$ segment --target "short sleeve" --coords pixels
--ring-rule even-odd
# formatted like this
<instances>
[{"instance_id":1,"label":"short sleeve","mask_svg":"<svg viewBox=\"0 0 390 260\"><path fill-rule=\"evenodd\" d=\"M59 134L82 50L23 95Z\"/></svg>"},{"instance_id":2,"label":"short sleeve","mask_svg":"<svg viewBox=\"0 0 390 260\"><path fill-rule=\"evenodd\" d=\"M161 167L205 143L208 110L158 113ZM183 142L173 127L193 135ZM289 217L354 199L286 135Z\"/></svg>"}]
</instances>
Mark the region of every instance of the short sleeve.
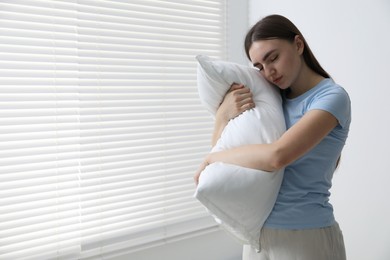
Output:
<instances>
[{"instance_id":1,"label":"short sleeve","mask_svg":"<svg viewBox=\"0 0 390 260\"><path fill-rule=\"evenodd\" d=\"M336 117L339 123L342 128L348 127L351 119L351 102L348 93L341 87L337 85L333 87L325 88L320 92L316 96L312 101L310 105L309 110L318 109L324 110L330 113Z\"/></svg>"}]
</instances>

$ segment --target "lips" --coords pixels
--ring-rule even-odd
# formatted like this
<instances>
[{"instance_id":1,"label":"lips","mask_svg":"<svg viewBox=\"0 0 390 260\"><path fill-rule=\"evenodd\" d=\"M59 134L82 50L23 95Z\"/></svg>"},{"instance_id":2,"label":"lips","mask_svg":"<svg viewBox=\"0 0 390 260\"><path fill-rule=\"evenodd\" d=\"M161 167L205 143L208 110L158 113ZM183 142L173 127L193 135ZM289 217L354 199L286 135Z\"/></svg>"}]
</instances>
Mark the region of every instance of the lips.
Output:
<instances>
[{"instance_id":1,"label":"lips","mask_svg":"<svg viewBox=\"0 0 390 260\"><path fill-rule=\"evenodd\" d=\"M277 78L272 81L274 84L277 84L281 81L282 77L283 76L281 76Z\"/></svg>"}]
</instances>

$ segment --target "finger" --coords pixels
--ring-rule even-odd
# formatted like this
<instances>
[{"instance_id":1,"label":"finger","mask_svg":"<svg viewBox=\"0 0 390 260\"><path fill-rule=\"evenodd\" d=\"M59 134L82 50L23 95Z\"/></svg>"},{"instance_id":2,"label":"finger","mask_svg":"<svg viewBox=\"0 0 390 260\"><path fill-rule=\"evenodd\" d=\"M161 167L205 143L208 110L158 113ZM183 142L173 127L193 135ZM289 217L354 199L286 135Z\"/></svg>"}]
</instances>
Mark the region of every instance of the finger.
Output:
<instances>
[{"instance_id":1,"label":"finger","mask_svg":"<svg viewBox=\"0 0 390 260\"><path fill-rule=\"evenodd\" d=\"M239 108L240 112L244 112L244 111L255 107L255 104L251 96L247 96L247 97L243 99L239 102L238 103Z\"/></svg>"},{"instance_id":2,"label":"finger","mask_svg":"<svg viewBox=\"0 0 390 260\"><path fill-rule=\"evenodd\" d=\"M244 88L245 86L243 84L233 83L230 88L229 91L232 91Z\"/></svg>"},{"instance_id":3,"label":"finger","mask_svg":"<svg viewBox=\"0 0 390 260\"><path fill-rule=\"evenodd\" d=\"M254 104L252 103L249 103L245 104L238 109L238 114L241 114L246 111L250 109L254 108Z\"/></svg>"},{"instance_id":4,"label":"finger","mask_svg":"<svg viewBox=\"0 0 390 260\"><path fill-rule=\"evenodd\" d=\"M246 97L248 96L252 96L251 90L247 87L242 87L244 88L241 88L233 90L231 91L235 94L234 95Z\"/></svg>"},{"instance_id":5,"label":"finger","mask_svg":"<svg viewBox=\"0 0 390 260\"><path fill-rule=\"evenodd\" d=\"M251 109L255 107L255 104L251 102L246 104L242 107L246 110L247 110Z\"/></svg>"},{"instance_id":6,"label":"finger","mask_svg":"<svg viewBox=\"0 0 390 260\"><path fill-rule=\"evenodd\" d=\"M236 102L253 102L253 96L251 92L247 91L236 90L233 94Z\"/></svg>"},{"instance_id":7,"label":"finger","mask_svg":"<svg viewBox=\"0 0 390 260\"><path fill-rule=\"evenodd\" d=\"M252 100L253 96L251 92L243 92L245 93L240 93L239 95L242 101L243 100Z\"/></svg>"}]
</instances>

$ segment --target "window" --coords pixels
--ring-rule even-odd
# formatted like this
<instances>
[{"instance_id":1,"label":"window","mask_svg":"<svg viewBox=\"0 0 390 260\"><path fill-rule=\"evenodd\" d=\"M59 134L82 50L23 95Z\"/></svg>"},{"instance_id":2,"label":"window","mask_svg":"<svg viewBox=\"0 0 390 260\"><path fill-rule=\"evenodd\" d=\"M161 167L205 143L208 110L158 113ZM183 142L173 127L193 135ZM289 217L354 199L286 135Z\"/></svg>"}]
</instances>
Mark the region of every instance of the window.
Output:
<instances>
[{"instance_id":1,"label":"window","mask_svg":"<svg viewBox=\"0 0 390 260\"><path fill-rule=\"evenodd\" d=\"M209 151L212 120L198 100L196 85L196 68L195 55L204 54L222 59L226 58L225 35L225 0L119 0L115 1L95 0L4 0L0 5L0 259L85 259L97 256L109 257L205 231L214 228L214 223L200 204L192 197L194 190L192 177L203 156Z\"/></svg>"}]
</instances>

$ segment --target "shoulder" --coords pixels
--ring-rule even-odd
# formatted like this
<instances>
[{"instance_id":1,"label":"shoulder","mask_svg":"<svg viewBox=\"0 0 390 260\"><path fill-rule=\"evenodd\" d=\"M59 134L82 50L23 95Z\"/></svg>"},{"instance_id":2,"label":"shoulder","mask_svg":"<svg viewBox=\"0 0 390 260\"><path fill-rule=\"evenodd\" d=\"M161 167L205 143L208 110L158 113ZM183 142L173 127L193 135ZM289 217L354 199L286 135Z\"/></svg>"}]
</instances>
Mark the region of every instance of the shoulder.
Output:
<instances>
[{"instance_id":1,"label":"shoulder","mask_svg":"<svg viewBox=\"0 0 390 260\"><path fill-rule=\"evenodd\" d=\"M342 98L349 102L350 100L349 96L347 92L343 87L336 83L331 79L326 79L318 85L313 93L313 98L320 99L320 98L328 96L328 95L336 97Z\"/></svg>"},{"instance_id":2,"label":"shoulder","mask_svg":"<svg viewBox=\"0 0 390 260\"><path fill-rule=\"evenodd\" d=\"M337 84L331 79L325 79L315 90L310 101L309 110L315 109L319 109L324 110L334 115L338 119L339 123L343 126L349 123L351 115L351 101L349 96L347 92L344 88Z\"/></svg>"}]
</instances>

